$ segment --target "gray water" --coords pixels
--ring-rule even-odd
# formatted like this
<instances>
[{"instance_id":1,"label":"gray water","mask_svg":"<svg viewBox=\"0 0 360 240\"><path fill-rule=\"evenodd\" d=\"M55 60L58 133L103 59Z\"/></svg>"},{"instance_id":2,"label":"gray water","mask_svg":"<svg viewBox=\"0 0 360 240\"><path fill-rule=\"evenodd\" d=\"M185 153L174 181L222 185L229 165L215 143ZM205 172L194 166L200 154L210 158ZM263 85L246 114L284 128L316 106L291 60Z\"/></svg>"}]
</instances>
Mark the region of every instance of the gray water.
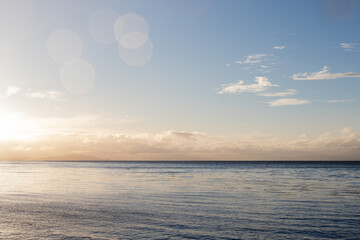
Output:
<instances>
[{"instance_id":1,"label":"gray water","mask_svg":"<svg viewBox=\"0 0 360 240\"><path fill-rule=\"evenodd\" d=\"M35 162L29 163L19 162L9 163L0 162L0 239L360 239L360 163L352 163L228 162L157 162Z\"/></svg>"}]
</instances>

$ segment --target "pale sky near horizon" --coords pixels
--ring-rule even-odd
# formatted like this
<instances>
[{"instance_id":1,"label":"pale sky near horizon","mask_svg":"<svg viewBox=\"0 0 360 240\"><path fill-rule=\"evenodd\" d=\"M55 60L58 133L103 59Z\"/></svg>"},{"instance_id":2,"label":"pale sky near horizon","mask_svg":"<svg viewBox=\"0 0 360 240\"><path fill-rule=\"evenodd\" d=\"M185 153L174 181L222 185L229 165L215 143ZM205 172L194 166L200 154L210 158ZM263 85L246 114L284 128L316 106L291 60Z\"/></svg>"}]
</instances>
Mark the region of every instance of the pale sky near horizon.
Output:
<instances>
[{"instance_id":1,"label":"pale sky near horizon","mask_svg":"<svg viewBox=\"0 0 360 240\"><path fill-rule=\"evenodd\" d=\"M75 160L95 159L112 160L355 160L360 160L360 3L349 0L298 1L145 1L68 1L0 0L0 160L50 160L54 159Z\"/></svg>"}]
</instances>

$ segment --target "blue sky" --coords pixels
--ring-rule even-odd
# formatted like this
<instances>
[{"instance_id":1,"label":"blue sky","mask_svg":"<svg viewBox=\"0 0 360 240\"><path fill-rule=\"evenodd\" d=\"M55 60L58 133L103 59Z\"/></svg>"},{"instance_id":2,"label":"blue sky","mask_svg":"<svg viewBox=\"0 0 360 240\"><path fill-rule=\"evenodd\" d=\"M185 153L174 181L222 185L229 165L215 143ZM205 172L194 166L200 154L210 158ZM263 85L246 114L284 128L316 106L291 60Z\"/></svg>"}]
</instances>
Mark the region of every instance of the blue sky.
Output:
<instances>
[{"instance_id":1,"label":"blue sky","mask_svg":"<svg viewBox=\"0 0 360 240\"><path fill-rule=\"evenodd\" d=\"M132 157L129 152L123 153L105 154L102 149L91 151L89 146L71 147L71 140L64 140L61 146L54 143L67 134L74 135L82 142L105 136L98 145L108 146L109 137L124 136L134 142L144 141L141 146L125 145L124 149L137 148L137 159L170 158L164 152L171 153L178 159L202 159L209 158L203 145L209 145L215 152L215 159L265 159L264 149L273 152L272 159L282 150L284 158L294 155L293 141L301 141L305 145L297 150L302 158L325 158L329 156L316 156L331 139L333 145L351 143L345 158L358 158L360 122L359 96L360 82L360 25L359 4L355 1L327 1L2 1L0 11L0 65L0 82L2 129L9 129L6 125L17 119L18 125L1 138L4 144L14 140L20 147L10 151L9 156L17 159L27 154L52 159L64 151L73 154L91 156L101 159L120 159ZM104 12L118 16L113 20L129 18L146 24L149 31L145 33L141 24L130 30L141 34L129 36L126 31L117 39L105 44L95 39L90 26L92 19L101 27L99 31L113 29L116 22L96 22L93 17ZM146 53L147 61L142 54L140 66L134 66L125 60L123 55L135 51ZM79 55L75 54L77 48L74 42L64 45L55 38L63 34L69 34L80 41ZM94 74L70 76L65 73L76 67L91 68ZM53 56L64 52L74 56L70 61L58 63ZM193 134L196 143L183 143L181 138ZM37 144L50 144L52 150L40 152ZM83 88L78 93L71 84L78 81ZM127 44L140 44L133 49L126 47L125 35L130 39ZM146 152L149 146L156 148L157 156ZM340 149L329 149L340 156L344 146ZM50 48L52 36L54 40L55 53ZM165 142L158 146L158 138ZM147 43L141 43L142 35ZM260 149L253 153L248 149ZM63 80L64 74L70 78ZM166 145L170 140L174 145ZM185 149L191 149L187 155Z\"/></svg>"}]
</instances>

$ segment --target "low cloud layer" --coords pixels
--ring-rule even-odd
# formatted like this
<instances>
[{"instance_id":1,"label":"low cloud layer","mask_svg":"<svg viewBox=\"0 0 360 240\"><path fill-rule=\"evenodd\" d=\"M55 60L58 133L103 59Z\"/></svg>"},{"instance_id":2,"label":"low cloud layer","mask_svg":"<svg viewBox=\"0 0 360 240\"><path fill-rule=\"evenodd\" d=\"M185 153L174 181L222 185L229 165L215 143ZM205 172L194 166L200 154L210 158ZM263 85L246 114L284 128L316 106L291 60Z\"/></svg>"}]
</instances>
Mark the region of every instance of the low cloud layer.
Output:
<instances>
[{"instance_id":1,"label":"low cloud layer","mask_svg":"<svg viewBox=\"0 0 360 240\"><path fill-rule=\"evenodd\" d=\"M305 133L295 139L286 140L275 137L263 135L257 137L253 134L239 136L235 139L208 136L202 133L181 131L167 131L156 134L149 134L145 133L132 135L113 132L90 132L56 133L38 136L30 141L0 141L0 160L120 160L358 160L360 156L360 133L353 131L348 127L341 130L327 132L313 139L308 139Z\"/></svg>"},{"instance_id":2,"label":"low cloud layer","mask_svg":"<svg viewBox=\"0 0 360 240\"><path fill-rule=\"evenodd\" d=\"M329 71L329 67L325 66L319 72L307 73L308 72L302 73L293 74L292 77L295 80L324 80L341 78L358 77L360 77L360 73L349 72L345 73L330 73Z\"/></svg>"}]
</instances>

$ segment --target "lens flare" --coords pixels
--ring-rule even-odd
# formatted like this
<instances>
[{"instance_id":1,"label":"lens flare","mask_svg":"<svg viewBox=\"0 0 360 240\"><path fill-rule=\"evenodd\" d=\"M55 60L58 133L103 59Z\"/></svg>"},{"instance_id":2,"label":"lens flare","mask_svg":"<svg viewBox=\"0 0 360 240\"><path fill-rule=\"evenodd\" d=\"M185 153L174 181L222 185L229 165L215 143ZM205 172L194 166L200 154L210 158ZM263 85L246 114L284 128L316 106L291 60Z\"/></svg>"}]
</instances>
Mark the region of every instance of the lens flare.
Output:
<instances>
[{"instance_id":1,"label":"lens flare","mask_svg":"<svg viewBox=\"0 0 360 240\"><path fill-rule=\"evenodd\" d=\"M119 52L120 56L128 66L137 67L142 66L151 60L153 50L153 46L152 42L150 38L147 38L147 40L145 44L140 47L135 49L129 48L124 48L119 42Z\"/></svg>"},{"instance_id":2,"label":"lens flare","mask_svg":"<svg viewBox=\"0 0 360 240\"><path fill-rule=\"evenodd\" d=\"M115 37L124 48L138 48L145 44L147 40L149 32L149 26L144 18L135 14L131 13L118 18L114 26Z\"/></svg>"}]
</instances>

